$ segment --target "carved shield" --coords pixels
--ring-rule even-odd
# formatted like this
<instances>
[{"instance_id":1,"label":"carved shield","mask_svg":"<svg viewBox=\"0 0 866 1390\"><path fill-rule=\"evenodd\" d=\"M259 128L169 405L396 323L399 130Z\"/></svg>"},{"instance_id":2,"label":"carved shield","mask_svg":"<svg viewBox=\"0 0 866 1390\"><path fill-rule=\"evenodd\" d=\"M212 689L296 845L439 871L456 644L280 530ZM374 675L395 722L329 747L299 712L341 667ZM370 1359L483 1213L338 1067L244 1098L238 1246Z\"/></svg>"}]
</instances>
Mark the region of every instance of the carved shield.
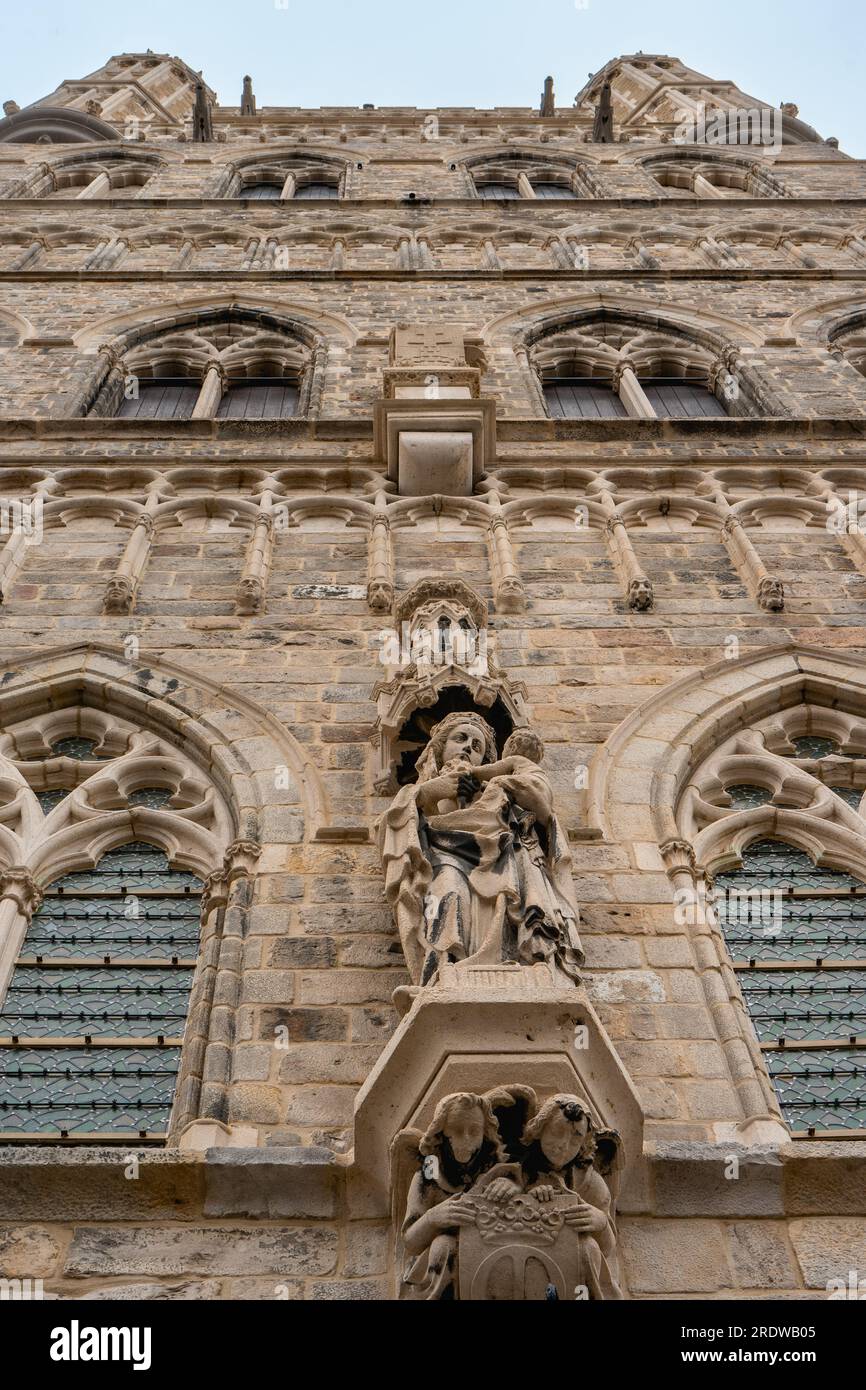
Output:
<instances>
[{"instance_id":1,"label":"carved shield","mask_svg":"<svg viewBox=\"0 0 866 1390\"><path fill-rule=\"evenodd\" d=\"M545 1301L554 1289L559 1300L574 1300L582 1279L581 1241L575 1232L563 1223L563 1212L578 1202L573 1193L563 1193L547 1203L540 1203L533 1197L521 1194L504 1203L494 1203L477 1193L469 1198L475 1210L475 1224L460 1228L458 1258L459 1301Z\"/></svg>"}]
</instances>

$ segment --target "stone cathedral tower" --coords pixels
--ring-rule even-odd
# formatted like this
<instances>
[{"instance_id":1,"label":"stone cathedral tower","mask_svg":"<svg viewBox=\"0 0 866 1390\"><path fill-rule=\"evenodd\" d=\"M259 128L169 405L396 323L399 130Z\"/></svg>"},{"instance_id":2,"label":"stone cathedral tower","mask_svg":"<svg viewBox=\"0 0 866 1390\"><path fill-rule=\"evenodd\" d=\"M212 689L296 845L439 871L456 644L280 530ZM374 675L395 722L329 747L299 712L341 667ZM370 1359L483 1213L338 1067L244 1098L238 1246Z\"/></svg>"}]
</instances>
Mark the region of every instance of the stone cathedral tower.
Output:
<instances>
[{"instance_id":1,"label":"stone cathedral tower","mask_svg":"<svg viewBox=\"0 0 866 1390\"><path fill-rule=\"evenodd\" d=\"M658 54L613 58L568 105L547 84L539 107L489 110L261 107L247 78L239 108L220 106L201 75L177 57L127 53L0 121L0 1275L36 1279L60 1298L282 1299L828 1297L866 1264L866 181L864 166L799 118Z\"/></svg>"}]
</instances>

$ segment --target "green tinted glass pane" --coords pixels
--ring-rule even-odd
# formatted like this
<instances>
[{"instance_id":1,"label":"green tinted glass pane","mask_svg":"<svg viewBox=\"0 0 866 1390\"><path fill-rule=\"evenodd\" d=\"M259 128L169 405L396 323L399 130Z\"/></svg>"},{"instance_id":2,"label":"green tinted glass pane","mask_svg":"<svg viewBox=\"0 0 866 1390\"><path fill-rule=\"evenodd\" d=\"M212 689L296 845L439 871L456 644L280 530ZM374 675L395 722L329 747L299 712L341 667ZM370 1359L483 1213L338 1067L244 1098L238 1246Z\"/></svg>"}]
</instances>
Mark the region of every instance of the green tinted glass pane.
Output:
<instances>
[{"instance_id":1,"label":"green tinted glass pane","mask_svg":"<svg viewBox=\"0 0 866 1390\"><path fill-rule=\"evenodd\" d=\"M866 1130L866 1053L833 1049L801 1051L785 1050L765 1054L769 1071L775 1085L786 1120L794 1130L823 1129Z\"/></svg>"},{"instance_id":2,"label":"green tinted glass pane","mask_svg":"<svg viewBox=\"0 0 866 1390\"><path fill-rule=\"evenodd\" d=\"M68 796L69 792L65 789L56 789L36 793L37 798L44 813L47 815Z\"/></svg>"},{"instance_id":3,"label":"green tinted glass pane","mask_svg":"<svg viewBox=\"0 0 866 1390\"><path fill-rule=\"evenodd\" d=\"M750 809L768 804L772 799L771 791L759 786L747 784L728 786L726 791L731 800L732 808L738 810Z\"/></svg>"},{"instance_id":4,"label":"green tinted glass pane","mask_svg":"<svg viewBox=\"0 0 866 1390\"><path fill-rule=\"evenodd\" d=\"M863 789L849 788L834 786L829 789L842 799L856 811L859 811L860 806L863 796Z\"/></svg>"},{"instance_id":5,"label":"green tinted glass pane","mask_svg":"<svg viewBox=\"0 0 866 1390\"><path fill-rule=\"evenodd\" d=\"M742 868L719 874L715 880L716 891L722 897L726 891L736 892L763 886L774 889L801 888L841 889L845 890L864 889L864 882L836 869L817 867L805 853L781 841L759 841L751 845L744 851Z\"/></svg>"},{"instance_id":6,"label":"green tinted glass pane","mask_svg":"<svg viewBox=\"0 0 866 1390\"><path fill-rule=\"evenodd\" d=\"M0 1050L0 1132L62 1133L166 1131L180 1059L180 1048L22 1048Z\"/></svg>"},{"instance_id":7,"label":"green tinted glass pane","mask_svg":"<svg viewBox=\"0 0 866 1390\"><path fill-rule=\"evenodd\" d=\"M113 1037L180 1036L184 1027L193 972L189 969L145 969L120 967L59 969L47 964L41 967L19 966L15 969L0 1019L0 1034L34 1037L73 1036L83 1034Z\"/></svg>"},{"instance_id":8,"label":"green tinted glass pane","mask_svg":"<svg viewBox=\"0 0 866 1390\"><path fill-rule=\"evenodd\" d=\"M0 1035L58 1040L86 1035L98 1039L179 1037L184 1029L194 969L190 966L167 967L168 960L194 960L198 944L201 882L192 874L172 868L162 850L145 842L134 842L110 851L94 868L67 875L50 888L28 931L0 1017ZM80 1133L165 1131L177 1068L163 1049L7 1047L0 1049L0 1130ZM58 964L80 958L81 966ZM129 962L153 960L153 967Z\"/></svg>"},{"instance_id":9,"label":"green tinted glass pane","mask_svg":"<svg viewBox=\"0 0 866 1390\"><path fill-rule=\"evenodd\" d=\"M717 904L728 947L735 961L759 961L866 960L866 899L838 897L795 899L784 896L770 898L768 911L762 912L754 907L751 897L736 897L732 894Z\"/></svg>"},{"instance_id":10,"label":"green tinted glass pane","mask_svg":"<svg viewBox=\"0 0 866 1390\"><path fill-rule=\"evenodd\" d=\"M173 793L170 789L155 787L141 788L131 793L128 798L128 804L132 806L142 806L154 809L160 809L165 807L171 799Z\"/></svg>"},{"instance_id":11,"label":"green tinted glass pane","mask_svg":"<svg viewBox=\"0 0 866 1390\"><path fill-rule=\"evenodd\" d=\"M866 970L754 972L742 971L739 977L745 1000L760 1040L764 1042L775 1042L782 1038L798 1041L847 1038L866 1034Z\"/></svg>"},{"instance_id":12,"label":"green tinted glass pane","mask_svg":"<svg viewBox=\"0 0 866 1390\"><path fill-rule=\"evenodd\" d=\"M806 736L792 740L797 758L818 760L839 753L839 745L834 741L829 739L811 736Z\"/></svg>"},{"instance_id":13,"label":"green tinted glass pane","mask_svg":"<svg viewBox=\"0 0 866 1390\"><path fill-rule=\"evenodd\" d=\"M28 957L42 956L46 958L105 957L170 959L176 956L192 960L197 955L199 939L200 900L197 894L179 898L138 896L107 898L48 897L34 918L27 935L23 954Z\"/></svg>"},{"instance_id":14,"label":"green tinted glass pane","mask_svg":"<svg viewBox=\"0 0 866 1390\"><path fill-rule=\"evenodd\" d=\"M195 875L171 867L163 851L147 843L133 842L106 853L94 869L88 869L69 874L51 885L51 893L82 893L125 890L132 893L139 889L164 889L174 892L200 892L201 882Z\"/></svg>"},{"instance_id":15,"label":"green tinted glass pane","mask_svg":"<svg viewBox=\"0 0 866 1390\"><path fill-rule=\"evenodd\" d=\"M105 760L105 755L96 754L96 741L77 737L60 739L51 745L51 757L57 757L64 756L82 761Z\"/></svg>"}]
</instances>

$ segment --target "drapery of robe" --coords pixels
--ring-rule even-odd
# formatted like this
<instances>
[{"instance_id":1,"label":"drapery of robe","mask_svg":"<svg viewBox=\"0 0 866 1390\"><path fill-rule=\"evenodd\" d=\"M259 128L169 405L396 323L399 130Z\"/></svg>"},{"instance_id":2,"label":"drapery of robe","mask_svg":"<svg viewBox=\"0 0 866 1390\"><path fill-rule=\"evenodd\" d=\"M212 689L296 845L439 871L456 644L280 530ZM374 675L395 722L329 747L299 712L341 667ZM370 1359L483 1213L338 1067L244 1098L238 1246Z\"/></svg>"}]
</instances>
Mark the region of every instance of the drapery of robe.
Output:
<instances>
[{"instance_id":1,"label":"drapery of robe","mask_svg":"<svg viewBox=\"0 0 866 1390\"><path fill-rule=\"evenodd\" d=\"M514 773L490 779L467 807L427 816L416 806L414 785L400 790L378 824L378 841L384 869L386 898L395 912L412 980L428 983L442 959L465 960L482 954L484 962L515 961L528 965L553 958L568 976L577 982L582 959L567 842L553 812L552 795L546 776L528 759L516 757Z\"/></svg>"}]
</instances>

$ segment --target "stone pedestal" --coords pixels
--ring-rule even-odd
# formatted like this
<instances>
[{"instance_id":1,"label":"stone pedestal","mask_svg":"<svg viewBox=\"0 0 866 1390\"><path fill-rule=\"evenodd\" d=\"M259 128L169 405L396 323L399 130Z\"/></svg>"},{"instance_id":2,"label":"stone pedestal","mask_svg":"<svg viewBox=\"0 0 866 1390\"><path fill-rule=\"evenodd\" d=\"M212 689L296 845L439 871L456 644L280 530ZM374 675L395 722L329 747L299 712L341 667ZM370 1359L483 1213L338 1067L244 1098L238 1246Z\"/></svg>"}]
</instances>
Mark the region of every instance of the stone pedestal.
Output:
<instances>
[{"instance_id":1,"label":"stone pedestal","mask_svg":"<svg viewBox=\"0 0 866 1390\"><path fill-rule=\"evenodd\" d=\"M352 1219L381 1217L388 1213L390 1176L389 1144L406 1128L426 1129L441 1098L457 1092L483 1093L493 1088L518 1083L532 1087L542 1099L563 1092L581 1097L599 1124L620 1132L627 1161L619 1203L633 1209L643 1203L644 1174L642 1161L643 1119L640 1102L584 990L557 983L549 967L494 966L445 968L441 986L401 991L402 1003L412 1003L357 1098L355 1108L355 1149L348 1192Z\"/></svg>"}]
</instances>

